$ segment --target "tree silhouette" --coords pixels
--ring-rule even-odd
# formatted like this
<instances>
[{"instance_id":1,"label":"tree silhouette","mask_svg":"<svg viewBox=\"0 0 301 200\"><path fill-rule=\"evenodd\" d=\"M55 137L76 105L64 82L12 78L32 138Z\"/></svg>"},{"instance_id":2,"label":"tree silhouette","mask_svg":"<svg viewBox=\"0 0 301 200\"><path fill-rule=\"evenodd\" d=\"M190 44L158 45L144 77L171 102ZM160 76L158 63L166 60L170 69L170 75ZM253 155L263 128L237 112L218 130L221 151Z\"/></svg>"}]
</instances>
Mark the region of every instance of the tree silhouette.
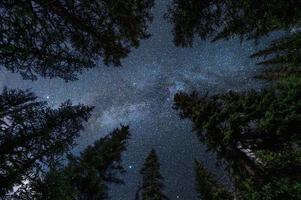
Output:
<instances>
[{"instance_id":1,"label":"tree silhouette","mask_svg":"<svg viewBox=\"0 0 301 200\"><path fill-rule=\"evenodd\" d=\"M61 167L50 169L47 173L34 180L26 187L21 188L14 196L14 198L21 199L39 199L43 200L52 199L60 199L64 200L68 199L93 200L101 200L108 199L108 184L115 183L119 184L124 182L117 177L117 173L121 173L125 171L121 165L121 153L126 150L127 141L130 135L128 126L123 126L119 129L116 129L107 136L96 141L93 145L89 146L78 156L68 156L68 165Z\"/></svg>"},{"instance_id":2,"label":"tree silhouette","mask_svg":"<svg viewBox=\"0 0 301 200\"><path fill-rule=\"evenodd\" d=\"M75 80L78 74L84 70L92 67L96 65L98 58L102 58L105 64L120 65L120 60L128 55L132 47L138 47L141 39L147 38L151 35L147 32L148 25L153 20L150 11L153 5L153 0L128 0L124 1L116 0L93 0L88 1L84 0L79 0L75 1L71 0L22 0L18 1L2 0L0 4L0 64L12 72L19 72L24 78L33 80L37 78L37 75L50 78L59 77L66 80Z\"/></svg>"},{"instance_id":3,"label":"tree silhouette","mask_svg":"<svg viewBox=\"0 0 301 200\"><path fill-rule=\"evenodd\" d=\"M203 200L233 200L233 197L231 193L227 191L223 185L217 182L211 173L200 163L196 161L197 186L197 190L200 195L199 198Z\"/></svg>"},{"instance_id":4,"label":"tree silhouette","mask_svg":"<svg viewBox=\"0 0 301 200\"><path fill-rule=\"evenodd\" d=\"M300 77L301 75L301 68L300 70L301 62L301 35L300 31L290 35L282 38L275 41L268 47L262 50L251 55L251 58L261 58L265 59L257 64L262 65L267 67L263 74L262 74L257 77L270 80L281 79L291 76Z\"/></svg>"},{"instance_id":5,"label":"tree silhouette","mask_svg":"<svg viewBox=\"0 0 301 200\"><path fill-rule=\"evenodd\" d=\"M163 181L164 179L160 173L160 164L156 153L153 149L146 158L142 168L141 167L140 174L143 176L142 185L137 191L136 198L137 200L141 198L143 200L161 200L168 199L168 197L164 194L162 190L164 187Z\"/></svg>"},{"instance_id":6,"label":"tree silhouette","mask_svg":"<svg viewBox=\"0 0 301 200\"><path fill-rule=\"evenodd\" d=\"M301 138L299 133L301 132L301 116L299 111L301 108L300 100L301 82L300 78L289 78L268 89L259 92L251 91L243 93L229 92L225 94L210 96L209 95L199 96L195 92L190 95L184 93L180 93L175 96L175 109L180 110L181 117L191 119L194 124L194 129L197 133L201 141L206 143L209 149L215 151L217 154L226 164L239 195L243 199L252 199L252 194L258 196L254 199L266 199L269 195L276 199L280 199L284 196L300 196L301 192L300 182L301 178L298 174L301 174L300 150ZM210 176L204 176L208 178L205 182L212 183ZM285 189L287 187L292 188L292 190ZM281 183L287 183L282 186ZM273 190L279 191L273 193Z\"/></svg>"},{"instance_id":7,"label":"tree silhouette","mask_svg":"<svg viewBox=\"0 0 301 200\"><path fill-rule=\"evenodd\" d=\"M166 15L166 19L173 25L174 45L185 47L192 46L195 38L199 37L204 40L209 39L215 41L222 39L230 39L234 37L239 37L242 41L246 39L253 39L257 42L262 36L266 36L273 31L286 31L286 36L281 37L275 41L268 47L250 56L253 58L258 57L262 59L258 64L269 67L261 74L255 77L271 80L284 78L290 76L300 76L300 51L301 47L300 38L301 38L299 28L301 20L300 10L301 8L301 2L297 0L292 0L288 1L284 0L211 0L207 1L191 0L173 0Z\"/></svg>"},{"instance_id":8,"label":"tree silhouette","mask_svg":"<svg viewBox=\"0 0 301 200\"><path fill-rule=\"evenodd\" d=\"M21 185L26 181L37 176L44 166L50 166L56 163L58 157L67 151L74 143L74 139L79 136L79 132L83 129L83 122L88 120L92 107L83 106L83 105L72 106L70 102L66 102L56 109L52 109L44 102L40 102L34 94L28 91L4 89L0 97L0 125L1 129L0 136L0 197L12 190L13 186Z\"/></svg>"},{"instance_id":9,"label":"tree silhouette","mask_svg":"<svg viewBox=\"0 0 301 200\"><path fill-rule=\"evenodd\" d=\"M284 30L299 24L301 19L300 14L301 3L297 0L292 0L288 1L284 0L210 0L206 1L192 0L173 0L167 13L166 14L167 19L173 24L174 43L179 46L191 46L196 35L204 39L210 38L214 41L220 39L228 39L236 35L242 39L257 39L273 31L285 29Z\"/></svg>"}]
</instances>

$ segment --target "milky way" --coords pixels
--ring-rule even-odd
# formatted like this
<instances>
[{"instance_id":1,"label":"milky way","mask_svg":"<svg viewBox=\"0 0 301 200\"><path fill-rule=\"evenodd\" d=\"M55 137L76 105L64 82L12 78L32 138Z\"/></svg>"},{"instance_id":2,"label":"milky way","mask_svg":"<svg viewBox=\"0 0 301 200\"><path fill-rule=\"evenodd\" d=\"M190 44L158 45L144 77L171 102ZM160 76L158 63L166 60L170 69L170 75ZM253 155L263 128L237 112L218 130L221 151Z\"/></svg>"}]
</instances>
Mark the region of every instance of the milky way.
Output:
<instances>
[{"instance_id":1,"label":"milky way","mask_svg":"<svg viewBox=\"0 0 301 200\"><path fill-rule=\"evenodd\" d=\"M200 92L210 91L211 94L229 90L243 90L249 88L261 88L260 82L251 78L259 68L254 66L254 61L247 57L258 49L252 42L245 42L241 44L237 39L213 43L197 41L193 48L184 49L175 47L172 42L171 27L162 17L169 1L157 0L154 10L154 21L150 30L152 34L151 38L142 42L139 48L134 50L123 62L123 67L118 68L102 66L88 71L80 76L78 81L65 83L61 80L39 80L34 82L22 80L19 75L9 73L2 69L0 77L0 83L2 87L6 85L10 88L21 88L30 89L53 106L57 106L62 102L69 99L74 103L82 103L96 106L94 112L74 150L75 154L121 124L129 124L132 136L128 148L123 157L123 163L128 172L123 175L126 185L112 186L111 194L112 200L122 200L133 199L140 177L138 173L146 155L153 148L157 151L161 164L166 186L165 190L171 199L177 199L192 200L197 199L194 189L194 159L202 160L210 169L217 172L219 176L223 176L222 170L215 167L215 160L213 155L205 151L205 148L191 131L191 124L185 120L180 120L176 112L172 110L173 96L176 92L196 90Z\"/></svg>"}]
</instances>

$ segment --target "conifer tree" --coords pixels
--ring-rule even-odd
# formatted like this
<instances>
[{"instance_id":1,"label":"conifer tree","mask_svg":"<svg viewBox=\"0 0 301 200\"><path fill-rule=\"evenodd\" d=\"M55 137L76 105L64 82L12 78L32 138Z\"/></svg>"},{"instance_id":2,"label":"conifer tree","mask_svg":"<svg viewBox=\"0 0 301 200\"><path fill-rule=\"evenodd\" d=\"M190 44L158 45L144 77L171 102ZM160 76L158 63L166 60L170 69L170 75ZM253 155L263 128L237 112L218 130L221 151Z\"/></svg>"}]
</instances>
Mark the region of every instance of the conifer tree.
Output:
<instances>
[{"instance_id":1,"label":"conifer tree","mask_svg":"<svg viewBox=\"0 0 301 200\"><path fill-rule=\"evenodd\" d=\"M258 57L264 60L257 64L267 67L263 74L259 75L258 78L268 79L269 80L282 79L290 76L301 77L301 32L297 32L282 38L275 41L268 47L251 55L252 58L258 58Z\"/></svg>"},{"instance_id":2,"label":"conifer tree","mask_svg":"<svg viewBox=\"0 0 301 200\"><path fill-rule=\"evenodd\" d=\"M0 136L0 198L8 193L14 186L21 185L26 181L38 175L41 170L44 166L50 166L55 164L58 157L67 151L74 143L74 139L78 137L80 132L83 128L83 122L88 120L88 119L93 108L81 105L73 106L70 102L66 102L56 109L49 108L45 102L38 101L37 97L32 93L28 91L4 89L0 97L0 125L1 129Z\"/></svg>"},{"instance_id":3,"label":"conifer tree","mask_svg":"<svg viewBox=\"0 0 301 200\"><path fill-rule=\"evenodd\" d=\"M173 24L174 41L177 46L191 46L196 35L197 36L206 39L210 38L214 41L220 39L228 39L236 35L242 39L257 39L273 31L280 30L287 30L292 27L300 25L301 15L300 17L301 2L298 0L236 0L209 0L205 1L193 0L173 0L166 15L167 19Z\"/></svg>"},{"instance_id":4,"label":"conifer tree","mask_svg":"<svg viewBox=\"0 0 301 200\"><path fill-rule=\"evenodd\" d=\"M197 186L197 190L200 195L199 198L203 200L233 200L233 197L231 193L227 191L224 186L216 181L214 177L201 163L196 161Z\"/></svg>"},{"instance_id":5,"label":"conifer tree","mask_svg":"<svg viewBox=\"0 0 301 200\"><path fill-rule=\"evenodd\" d=\"M164 186L163 181L164 179L160 173L160 164L156 153L155 150L152 150L145 160L145 161L142 168L141 167L140 174L141 174L143 178L142 182L142 186L138 189L136 197L136 199L149 200L161 200L168 199L168 197L164 194L163 190Z\"/></svg>"},{"instance_id":6,"label":"conifer tree","mask_svg":"<svg viewBox=\"0 0 301 200\"><path fill-rule=\"evenodd\" d=\"M191 0L174 0L165 16L173 25L174 43L178 46L192 46L195 37L199 37L202 39L209 39L213 41L221 39L229 39L234 37L238 37L242 40L249 39L253 39L257 42L263 36L265 36L274 31L286 31L286 36L280 38L275 41L268 47L251 55L252 58L259 57L264 60L257 64L266 66L267 69L255 77L271 80L280 79L290 76L300 76L300 51L301 47L300 38L300 31L301 17L300 13L301 7L301 2L297 0L292 0L288 1L284 0L211 0L207 1Z\"/></svg>"},{"instance_id":7,"label":"conifer tree","mask_svg":"<svg viewBox=\"0 0 301 200\"><path fill-rule=\"evenodd\" d=\"M68 156L68 165L57 168L53 168L48 172L39 178L32 181L28 187L20 188L18 192L14 195L14 199L28 199L26 198L41 200L50 200L54 199L63 200L69 199L90 200L102 200L109 199L108 192L109 188L108 185L113 183L120 184L124 182L118 177L118 173L123 173L124 169L121 165L121 153L126 150L127 141L130 137L129 128L128 126L123 126L119 129L116 129L107 136L96 141L93 145L89 146L78 156Z\"/></svg>"},{"instance_id":8,"label":"conifer tree","mask_svg":"<svg viewBox=\"0 0 301 200\"><path fill-rule=\"evenodd\" d=\"M271 195L275 199L280 199L284 196L301 196L301 186L300 188L301 175L300 149L301 139L300 135L301 129L301 117L300 113L301 107L301 82L300 78L289 78L268 89L259 92L253 91L243 93L229 92L225 94L211 96L205 95L200 97L195 93L189 95L182 93L175 95L175 109L181 110L180 117L192 119L194 125L194 129L202 141L206 143L209 149L215 151L221 159L225 160L231 176L239 195L244 199L264 199ZM207 177L209 183L212 181ZM280 184L285 182L285 186ZM273 190L279 191L273 193Z\"/></svg>"},{"instance_id":9,"label":"conifer tree","mask_svg":"<svg viewBox=\"0 0 301 200\"><path fill-rule=\"evenodd\" d=\"M66 80L75 80L78 74L84 70L95 66L101 57L105 64L121 65L121 59L127 56L132 47L138 47L141 39L148 38L150 35L147 30L149 23L153 20L150 11L154 3L154 0L128 0L124 1L116 0L49 0L1 0L0 5L0 64L10 71L14 72L18 72L26 79L36 79L37 75L50 78L59 77Z\"/></svg>"}]
</instances>

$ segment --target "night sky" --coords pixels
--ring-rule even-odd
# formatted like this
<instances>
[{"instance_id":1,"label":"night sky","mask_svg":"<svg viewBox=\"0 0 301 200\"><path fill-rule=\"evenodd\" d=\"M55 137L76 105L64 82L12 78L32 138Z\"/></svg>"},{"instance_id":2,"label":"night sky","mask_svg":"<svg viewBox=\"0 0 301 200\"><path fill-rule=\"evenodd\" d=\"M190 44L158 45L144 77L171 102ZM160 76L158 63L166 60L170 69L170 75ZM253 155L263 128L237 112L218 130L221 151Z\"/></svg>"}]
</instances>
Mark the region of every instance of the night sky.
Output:
<instances>
[{"instance_id":1,"label":"night sky","mask_svg":"<svg viewBox=\"0 0 301 200\"><path fill-rule=\"evenodd\" d=\"M247 57L258 49L253 42L246 42L242 43L238 40L224 41L213 43L196 41L194 48L183 49L175 47L172 42L171 26L162 18L169 0L157 0L153 11L154 21L150 29L152 35L150 39L142 41L140 47L132 51L127 59L123 59L123 67L113 67L101 66L88 71L80 76L78 81L68 83L58 79L40 79L36 81L25 81L17 74L12 74L1 68L0 81L1 87L30 89L38 95L42 100L46 100L53 106L57 106L62 102L69 99L74 103L82 103L95 106L94 112L74 150L76 154L85 147L106 134L121 124L129 124L132 136L128 148L123 157L123 163L128 172L123 175L126 185L112 186L111 194L112 200L129 200L134 199L139 180L139 170L146 156L153 147L157 152L162 165L161 172L165 178L166 192L171 199L196 200L197 195L194 190L194 159L202 160L212 171L217 172L218 178L225 179L221 169L215 167L215 161L214 156L206 151L205 146L201 145L195 135L191 131L192 127L190 122L179 118L176 111L172 110L173 96L177 91L187 91L196 90L202 92L210 91L210 94L230 90L243 90L249 88L260 88L261 86L258 80L252 79L259 67L255 67L254 61Z\"/></svg>"}]
</instances>

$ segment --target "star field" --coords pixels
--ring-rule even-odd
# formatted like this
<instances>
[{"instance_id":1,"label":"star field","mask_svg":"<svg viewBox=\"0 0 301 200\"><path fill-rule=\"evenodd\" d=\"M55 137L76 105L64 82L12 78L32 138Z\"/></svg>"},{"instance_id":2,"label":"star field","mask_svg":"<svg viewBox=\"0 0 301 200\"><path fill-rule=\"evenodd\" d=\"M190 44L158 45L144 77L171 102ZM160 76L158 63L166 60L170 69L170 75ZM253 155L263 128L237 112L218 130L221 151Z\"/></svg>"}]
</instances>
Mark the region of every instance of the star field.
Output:
<instances>
[{"instance_id":1,"label":"star field","mask_svg":"<svg viewBox=\"0 0 301 200\"><path fill-rule=\"evenodd\" d=\"M156 150L162 165L161 172L165 178L166 192L170 199L194 200L198 198L194 190L194 160L198 159L204 162L206 166L215 171L222 177L223 170L215 166L215 158L213 154L206 152L205 146L199 143L195 135L191 132L191 125L189 121L179 119L178 115L172 108L174 94L179 91L196 91L215 93L230 90L243 90L249 88L260 88L261 84L256 80L251 79L259 69L254 66L254 61L247 57L258 49L251 41L242 43L238 40L223 41L214 43L196 41L194 47L185 49L175 47L172 42L171 26L162 18L169 0L157 0L154 10L154 21L150 30L152 34L151 38L142 42L139 48L132 51L127 59L123 59L123 67L111 67L101 66L88 71L80 76L78 81L72 82L66 82L56 79L46 80L40 79L34 82L24 80L18 75L7 72L2 68L0 79L1 87L30 89L34 92L43 100L47 101L53 106L57 106L62 102L69 99L74 103L81 103L96 106L93 115L86 125L86 129L78 140L74 152L79 152L87 145L92 143L121 124L129 124L132 136L128 148L123 157L123 163L127 173L123 174L125 185L117 186L112 186L111 194L112 200L127 200L133 199L140 179L139 170L146 156L152 148Z\"/></svg>"}]
</instances>

